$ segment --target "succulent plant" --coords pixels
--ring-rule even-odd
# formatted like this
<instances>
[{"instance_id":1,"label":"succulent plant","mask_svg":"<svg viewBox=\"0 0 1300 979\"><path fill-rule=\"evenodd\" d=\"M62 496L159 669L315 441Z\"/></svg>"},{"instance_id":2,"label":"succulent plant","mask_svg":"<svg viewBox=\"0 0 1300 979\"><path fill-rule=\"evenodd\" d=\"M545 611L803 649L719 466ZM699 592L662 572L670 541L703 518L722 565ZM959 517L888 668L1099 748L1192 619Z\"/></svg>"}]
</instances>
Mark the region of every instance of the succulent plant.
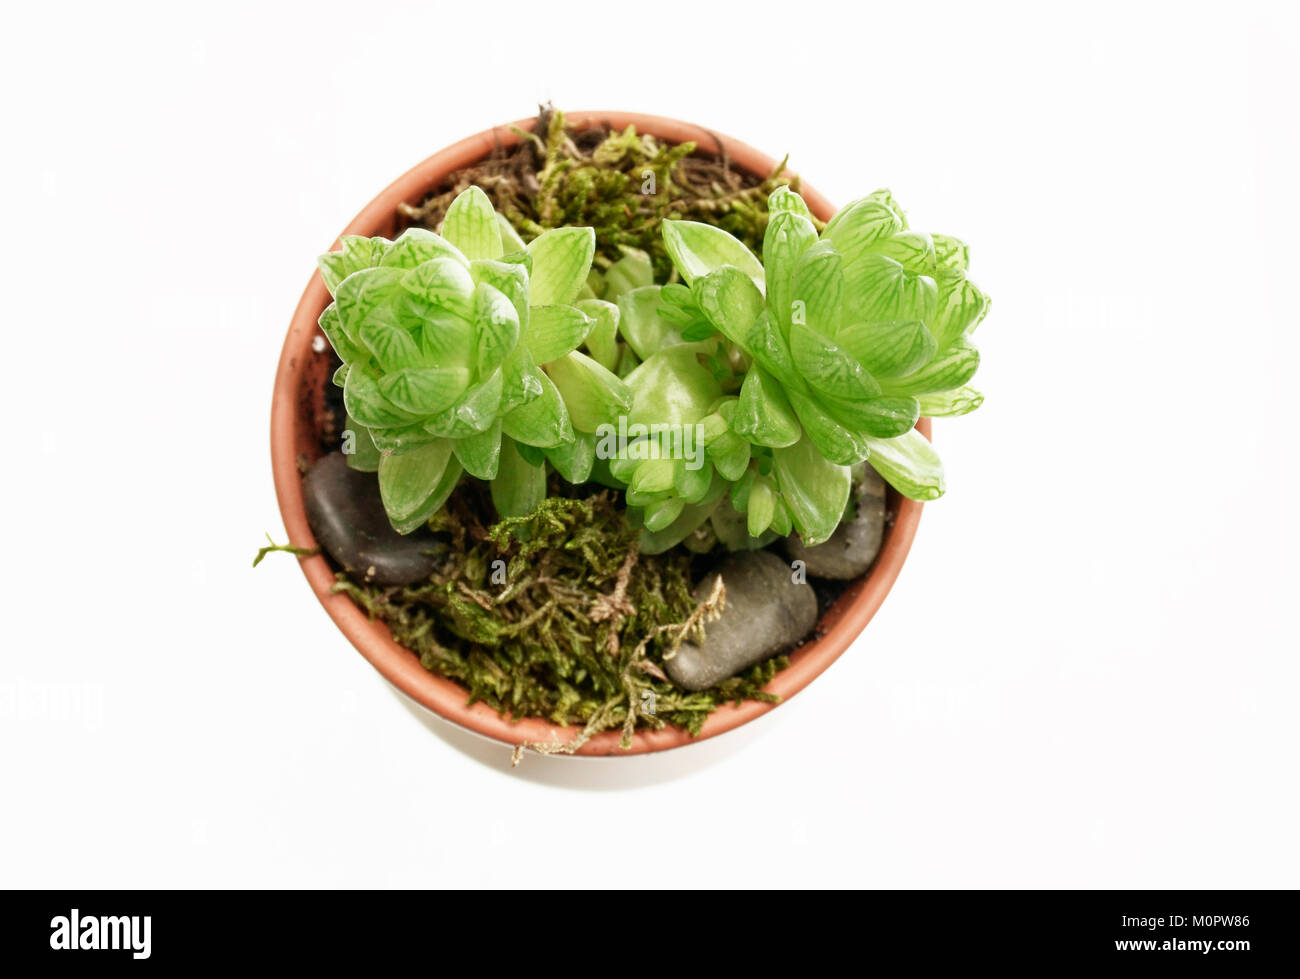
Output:
<instances>
[{"instance_id":1,"label":"succulent plant","mask_svg":"<svg viewBox=\"0 0 1300 979\"><path fill-rule=\"evenodd\" d=\"M441 507L464 473L490 481L493 500L502 516L524 515L546 496L546 462L572 481L585 481L592 467L591 432L626 409L630 392L617 376L578 348L597 330L603 338L617 330L617 306L578 298L587 280L595 247L591 228L560 228L543 233L526 246L479 188L471 186L450 204L441 233L411 228L396 239L344 237L340 250L320 256L320 272L334 299L319 319L321 328L343 362L334 379L343 389L344 403L361 449L348 457L355 467L377 469L383 503L394 527L405 534L419 526Z\"/></svg>"},{"instance_id":2,"label":"succulent plant","mask_svg":"<svg viewBox=\"0 0 1300 979\"><path fill-rule=\"evenodd\" d=\"M630 516L643 524L642 551L657 552L677 543L710 515L731 482L742 475L749 461L749 445L729 430L739 384L735 372L741 362L723 364L718 358L726 353L718 341L688 343L682 338L683 315L664 298L683 286L655 287L642 275L615 295L620 309L619 327L623 346L619 364L630 392L631 404L617 443L604 449L612 478L625 487Z\"/></svg>"},{"instance_id":3,"label":"succulent plant","mask_svg":"<svg viewBox=\"0 0 1300 979\"><path fill-rule=\"evenodd\" d=\"M804 200L787 187L772 192L762 261L730 234L709 224L666 220L662 228L667 249L683 282L661 287L657 302L648 291L637 290L625 297L622 331L633 347L654 343L663 357L676 342L714 375L720 396L739 384L733 404L711 406L726 417L727 431L708 445L717 473L724 476L730 509L743 514L750 541L796 528L809 544L827 539L845 512L851 481L849 467L866 459L898 490L911 498L934 499L944 492L942 465L928 441L912 428L920 415L958 415L977 408L983 397L968 386L980 359L968 337L987 312L989 299L967 279L968 249L957 238L913 232L888 191L880 191L846 207L819 233ZM725 507L700 517L684 507L670 528L652 528L673 537L692 521L711 519L719 537L738 546ZM715 464L734 455L744 467ZM635 404L639 379L629 374Z\"/></svg>"}]
</instances>

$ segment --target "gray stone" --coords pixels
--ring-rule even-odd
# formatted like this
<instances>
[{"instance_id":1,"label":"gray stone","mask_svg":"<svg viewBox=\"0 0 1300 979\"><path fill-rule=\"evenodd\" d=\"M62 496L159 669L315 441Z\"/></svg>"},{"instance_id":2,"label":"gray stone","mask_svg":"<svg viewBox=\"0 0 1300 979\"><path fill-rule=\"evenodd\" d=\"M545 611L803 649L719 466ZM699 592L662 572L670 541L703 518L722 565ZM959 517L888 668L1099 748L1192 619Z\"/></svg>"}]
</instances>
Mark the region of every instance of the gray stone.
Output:
<instances>
[{"instance_id":1,"label":"gray stone","mask_svg":"<svg viewBox=\"0 0 1300 979\"><path fill-rule=\"evenodd\" d=\"M357 471L348 466L344 455L336 451L316 461L304 479L304 501L308 521L321 547L339 564L360 581L386 586L410 584L427 579L447 552L447 546L424 527L404 537L393 529L383 508L376 474Z\"/></svg>"},{"instance_id":2,"label":"gray stone","mask_svg":"<svg viewBox=\"0 0 1300 979\"><path fill-rule=\"evenodd\" d=\"M812 631L818 619L818 603L812 587L802 581L795 583L790 566L770 552L761 550L732 554L696 588L694 596L698 602L709 596L720 573L726 590L726 606L719 619L705 626L706 636L700 645L685 642L666 664L666 672L676 684L690 691L704 690L793 645Z\"/></svg>"},{"instance_id":3,"label":"gray stone","mask_svg":"<svg viewBox=\"0 0 1300 979\"><path fill-rule=\"evenodd\" d=\"M881 548L886 515L886 483L869 465L864 465L860 476L856 471L849 518L840 524L828 540L819 545L805 546L796 533L785 540L785 552L791 561L803 561L808 575L824 579L849 580L858 578L870 568Z\"/></svg>"}]
</instances>

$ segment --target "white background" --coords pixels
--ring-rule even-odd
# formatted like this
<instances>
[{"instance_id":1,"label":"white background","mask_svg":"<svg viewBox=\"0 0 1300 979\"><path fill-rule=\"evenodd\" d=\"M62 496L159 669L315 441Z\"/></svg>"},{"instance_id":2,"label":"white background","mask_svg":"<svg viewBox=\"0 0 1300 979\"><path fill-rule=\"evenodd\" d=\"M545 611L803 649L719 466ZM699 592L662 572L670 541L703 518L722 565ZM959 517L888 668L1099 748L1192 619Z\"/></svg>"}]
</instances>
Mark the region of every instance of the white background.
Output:
<instances>
[{"instance_id":1,"label":"white background","mask_svg":"<svg viewBox=\"0 0 1300 979\"><path fill-rule=\"evenodd\" d=\"M0 681L0 886L728 885L1247 887L1299 885L1296 430L1299 23L1283 6L867 4L802 2L793 5L588 3L91 5L25 4L0 31L3 371L6 417ZM804 693L742 733L666 756L601 762L531 758L511 772L507 749L471 742L404 705L329 622L290 557L248 567L264 531L284 539L268 467L270 391L283 334L316 256L375 193L415 162L464 135L529 114L547 97L561 107L637 109L696 121L782 155L837 204L889 185L920 228L954 233L973 243L973 276L995 299L981 331L983 409L934 427L949 473L949 496L927 507L911 557L885 606L850 652Z\"/></svg>"}]
</instances>

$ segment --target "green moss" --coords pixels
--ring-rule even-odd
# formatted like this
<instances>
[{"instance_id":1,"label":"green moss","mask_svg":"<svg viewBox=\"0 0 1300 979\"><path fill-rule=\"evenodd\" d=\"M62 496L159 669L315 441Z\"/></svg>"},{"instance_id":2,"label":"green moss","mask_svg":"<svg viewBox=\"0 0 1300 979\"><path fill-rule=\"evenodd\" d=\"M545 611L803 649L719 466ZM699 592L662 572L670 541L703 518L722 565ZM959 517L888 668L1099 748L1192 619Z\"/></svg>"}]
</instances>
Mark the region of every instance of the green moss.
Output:
<instances>
[{"instance_id":1,"label":"green moss","mask_svg":"<svg viewBox=\"0 0 1300 979\"><path fill-rule=\"evenodd\" d=\"M785 160L763 179L733 168L726 158L697 153L697 143L668 144L629 127L621 131L600 128L578 131L566 128L563 112L545 107L531 132L518 131L523 142L459 173L449 187L416 207L402 206L402 212L411 222L436 229L455 194L471 183L480 184L526 240L552 228L566 225L593 226L597 237L597 266L607 266L621 257L626 246L649 253L659 282L669 281L674 273L659 231L663 218L703 221L724 228L760 254L768 218L766 198L777 186L798 186L798 178L785 177Z\"/></svg>"},{"instance_id":2,"label":"green moss","mask_svg":"<svg viewBox=\"0 0 1300 979\"><path fill-rule=\"evenodd\" d=\"M763 663L707 692L682 692L663 677L664 655L697 631L710 609L699 609L691 594L689 558L680 552L647 557L636 552L636 531L624 519L615 494L606 491L581 499L550 497L532 515L483 526L473 486L455 494L438 522L452 545L449 561L425 583L400 589L359 584L341 573L334 590L347 593L374 618L387 623L396 641L415 652L425 668L465 685L470 703L481 701L510 717L534 716L584 729L577 743L558 747L571 750L599 731L621 727L626 748L636 727L662 728L666 723L697 734L708 715L722 703L752 698L775 700L761 689L785 661L781 658Z\"/></svg>"}]
</instances>

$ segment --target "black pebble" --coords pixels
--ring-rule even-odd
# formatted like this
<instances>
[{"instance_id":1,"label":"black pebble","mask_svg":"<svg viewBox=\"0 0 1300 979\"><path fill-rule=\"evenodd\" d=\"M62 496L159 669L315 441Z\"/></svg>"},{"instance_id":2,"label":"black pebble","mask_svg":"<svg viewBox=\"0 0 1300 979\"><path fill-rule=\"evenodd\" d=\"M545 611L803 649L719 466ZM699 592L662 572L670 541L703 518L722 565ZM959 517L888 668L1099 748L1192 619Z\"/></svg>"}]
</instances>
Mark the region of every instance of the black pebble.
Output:
<instances>
[{"instance_id":1,"label":"black pebble","mask_svg":"<svg viewBox=\"0 0 1300 979\"><path fill-rule=\"evenodd\" d=\"M447 546L424 527L404 537L393 529L383 508L376 474L357 471L349 467L343 454L334 452L319 459L304 478L304 495L307 518L314 534L322 547L332 558L359 581L381 585L408 585L428 578L446 554Z\"/></svg>"}]
</instances>

